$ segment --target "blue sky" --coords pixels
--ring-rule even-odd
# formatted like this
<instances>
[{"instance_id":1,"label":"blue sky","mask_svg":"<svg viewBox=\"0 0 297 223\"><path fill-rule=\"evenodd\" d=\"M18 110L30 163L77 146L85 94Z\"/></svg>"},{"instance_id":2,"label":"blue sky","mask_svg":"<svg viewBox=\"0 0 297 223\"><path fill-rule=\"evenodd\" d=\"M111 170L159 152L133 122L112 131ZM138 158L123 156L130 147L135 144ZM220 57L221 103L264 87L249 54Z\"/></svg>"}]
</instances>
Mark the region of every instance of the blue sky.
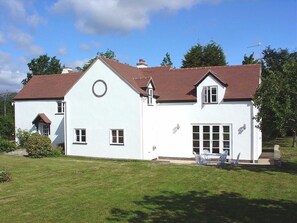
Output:
<instances>
[{"instance_id":1,"label":"blue sky","mask_svg":"<svg viewBox=\"0 0 297 223\"><path fill-rule=\"evenodd\" d=\"M256 58L261 58L261 51L269 45L274 48L287 48L291 51L297 51L297 0L149 0L43 0L0 0L0 92L11 91L17 91L22 87L21 80L25 78L28 71L27 64L32 59L46 53L50 56L56 56L64 66L72 67L81 66L98 52L105 52L108 48L115 52L119 61L133 65L141 58L146 60L149 66L159 66L166 52L170 54L175 67L180 67L185 53L194 45L198 43L205 45L212 40L221 45L229 65L241 64L244 54L250 55L254 51Z\"/></svg>"}]
</instances>

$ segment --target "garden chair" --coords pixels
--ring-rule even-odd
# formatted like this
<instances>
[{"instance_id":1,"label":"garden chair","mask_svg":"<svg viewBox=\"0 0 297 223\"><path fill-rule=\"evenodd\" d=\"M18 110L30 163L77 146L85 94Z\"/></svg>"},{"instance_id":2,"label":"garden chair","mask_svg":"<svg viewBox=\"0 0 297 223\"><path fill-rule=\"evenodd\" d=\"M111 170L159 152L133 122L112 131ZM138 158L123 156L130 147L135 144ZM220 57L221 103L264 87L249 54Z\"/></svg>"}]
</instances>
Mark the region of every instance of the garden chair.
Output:
<instances>
[{"instance_id":1,"label":"garden chair","mask_svg":"<svg viewBox=\"0 0 297 223\"><path fill-rule=\"evenodd\" d=\"M207 165L207 161L203 155L200 155L195 152L193 152L193 153L195 157L196 163L199 165Z\"/></svg>"},{"instance_id":2,"label":"garden chair","mask_svg":"<svg viewBox=\"0 0 297 223\"><path fill-rule=\"evenodd\" d=\"M235 160L231 160L230 164L235 165L237 165L239 161L240 153L237 155L237 159Z\"/></svg>"},{"instance_id":3,"label":"garden chair","mask_svg":"<svg viewBox=\"0 0 297 223\"><path fill-rule=\"evenodd\" d=\"M221 154L218 160L217 165L221 166L224 165L225 165L227 157L227 153L229 153L225 151L223 154Z\"/></svg>"}]
</instances>

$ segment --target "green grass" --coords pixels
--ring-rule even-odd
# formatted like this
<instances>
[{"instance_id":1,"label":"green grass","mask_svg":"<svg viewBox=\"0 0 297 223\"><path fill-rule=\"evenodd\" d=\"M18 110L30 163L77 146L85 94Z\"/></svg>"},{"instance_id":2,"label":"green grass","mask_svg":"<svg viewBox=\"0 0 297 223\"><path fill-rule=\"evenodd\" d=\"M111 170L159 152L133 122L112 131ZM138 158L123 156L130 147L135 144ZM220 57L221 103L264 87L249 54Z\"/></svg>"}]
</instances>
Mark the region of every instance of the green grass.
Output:
<instances>
[{"instance_id":1,"label":"green grass","mask_svg":"<svg viewBox=\"0 0 297 223\"><path fill-rule=\"evenodd\" d=\"M282 151L285 155L284 163L279 167L240 166L234 167L228 166L223 168L213 167L186 166L143 161L122 161L66 157L35 159L4 155L0 155L0 167L4 167L9 170L12 176L12 181L0 184L0 222L297 222L297 150L283 147Z\"/></svg>"}]
</instances>

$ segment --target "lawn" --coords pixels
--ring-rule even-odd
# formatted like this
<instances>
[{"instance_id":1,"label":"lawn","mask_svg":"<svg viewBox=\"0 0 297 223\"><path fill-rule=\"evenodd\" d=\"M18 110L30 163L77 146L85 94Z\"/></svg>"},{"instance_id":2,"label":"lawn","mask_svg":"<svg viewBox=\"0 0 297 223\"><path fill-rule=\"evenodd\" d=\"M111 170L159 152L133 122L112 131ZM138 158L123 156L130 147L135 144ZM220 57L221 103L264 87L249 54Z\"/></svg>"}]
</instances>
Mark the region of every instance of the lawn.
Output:
<instances>
[{"instance_id":1,"label":"lawn","mask_svg":"<svg viewBox=\"0 0 297 223\"><path fill-rule=\"evenodd\" d=\"M0 155L0 167L4 167L11 171L13 181L0 184L0 222L297 222L297 149L292 149L284 146L280 148L284 156L284 163L279 167L240 166L234 167L229 166L222 168L178 165L146 161L122 161L69 157L34 159L23 157Z\"/></svg>"}]
</instances>

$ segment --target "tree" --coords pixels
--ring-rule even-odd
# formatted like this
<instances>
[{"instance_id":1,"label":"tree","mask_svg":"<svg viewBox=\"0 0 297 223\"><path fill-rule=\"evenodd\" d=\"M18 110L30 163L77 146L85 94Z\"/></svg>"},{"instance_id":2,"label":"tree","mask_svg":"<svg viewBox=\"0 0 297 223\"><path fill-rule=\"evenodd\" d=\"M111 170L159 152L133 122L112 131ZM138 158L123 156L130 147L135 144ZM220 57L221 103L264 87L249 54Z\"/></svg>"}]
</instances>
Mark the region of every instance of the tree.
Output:
<instances>
[{"instance_id":1,"label":"tree","mask_svg":"<svg viewBox=\"0 0 297 223\"><path fill-rule=\"evenodd\" d=\"M117 61L119 60L116 59L116 55L113 50L107 49L105 53L101 52L97 52L97 55L102 56L106 58L111 59ZM77 67L75 68L79 71L83 71L87 70L92 63L96 60L96 57L95 57L91 59L81 68L82 67Z\"/></svg>"},{"instance_id":2,"label":"tree","mask_svg":"<svg viewBox=\"0 0 297 223\"><path fill-rule=\"evenodd\" d=\"M258 60L254 58L254 54L253 52L250 56L246 56L246 55L245 53L244 58L242 62L243 65L248 64L255 64L259 63L259 60Z\"/></svg>"},{"instance_id":3,"label":"tree","mask_svg":"<svg viewBox=\"0 0 297 223\"><path fill-rule=\"evenodd\" d=\"M163 66L172 66L173 64L170 57L170 53L169 55L168 51L165 55L165 56L162 61L160 65Z\"/></svg>"},{"instance_id":4,"label":"tree","mask_svg":"<svg viewBox=\"0 0 297 223\"><path fill-rule=\"evenodd\" d=\"M205 46L200 45L199 43L192 47L191 48L184 56L184 58L182 62L182 68L195 67L214 66L227 65L224 53L222 49L219 44L216 44L216 43L212 41Z\"/></svg>"},{"instance_id":5,"label":"tree","mask_svg":"<svg viewBox=\"0 0 297 223\"><path fill-rule=\"evenodd\" d=\"M27 84L30 79L31 79L33 75L43 75L56 74L60 74L62 71L62 66L59 59L58 60L55 56L50 58L45 54L46 55L42 55L37 58L32 59L30 63L27 64L29 69L32 72L27 73L27 78L23 79L22 82L23 85Z\"/></svg>"},{"instance_id":6,"label":"tree","mask_svg":"<svg viewBox=\"0 0 297 223\"><path fill-rule=\"evenodd\" d=\"M274 137L278 134L285 134L289 131L291 131L293 135L293 142L292 146L295 146L295 142L297 129L297 78L297 65L296 52L290 54L287 49L281 49L277 50L268 48L262 52L264 55L262 63L264 67L263 70L265 74L262 78L262 82L256 93L254 100L255 106L259 109L259 113L255 117L258 122L261 129L266 137ZM283 58L288 58L285 62Z\"/></svg>"}]
</instances>

